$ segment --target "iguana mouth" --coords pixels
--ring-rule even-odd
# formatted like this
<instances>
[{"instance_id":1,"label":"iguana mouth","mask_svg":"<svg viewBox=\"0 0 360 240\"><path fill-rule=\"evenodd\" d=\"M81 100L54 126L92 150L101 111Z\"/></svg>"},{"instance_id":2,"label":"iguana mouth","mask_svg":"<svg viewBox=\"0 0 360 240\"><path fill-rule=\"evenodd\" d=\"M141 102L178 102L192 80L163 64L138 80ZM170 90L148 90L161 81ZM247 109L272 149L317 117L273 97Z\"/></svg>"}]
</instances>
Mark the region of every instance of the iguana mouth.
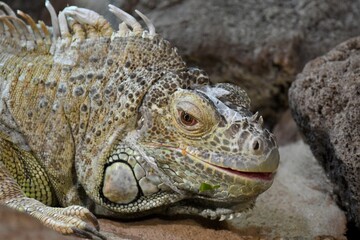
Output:
<instances>
[{"instance_id":1,"label":"iguana mouth","mask_svg":"<svg viewBox=\"0 0 360 240\"><path fill-rule=\"evenodd\" d=\"M273 172L250 172L235 170L230 168L222 167L212 164L208 163L206 163L212 166L228 173L237 175L243 177L256 180L271 181L272 181L275 175L275 173Z\"/></svg>"}]
</instances>

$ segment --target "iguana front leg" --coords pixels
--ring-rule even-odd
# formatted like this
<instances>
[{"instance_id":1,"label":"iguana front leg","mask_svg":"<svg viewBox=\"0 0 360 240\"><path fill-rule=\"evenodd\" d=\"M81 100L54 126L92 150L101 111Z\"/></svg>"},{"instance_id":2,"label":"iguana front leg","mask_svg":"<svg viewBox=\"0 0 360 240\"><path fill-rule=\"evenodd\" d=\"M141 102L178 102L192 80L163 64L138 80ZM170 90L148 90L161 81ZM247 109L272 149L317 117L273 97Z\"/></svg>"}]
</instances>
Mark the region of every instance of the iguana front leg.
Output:
<instances>
[{"instance_id":1,"label":"iguana front leg","mask_svg":"<svg viewBox=\"0 0 360 240\"><path fill-rule=\"evenodd\" d=\"M45 173L35 159L30 153L20 149L10 142L0 137L0 204L4 205L22 212L25 212L41 221L45 225L63 234L73 234L77 236L93 239L105 239L105 237L99 233L99 225L96 218L88 209L76 205L63 208L50 207L39 201L33 198L28 197L24 192L31 196L48 203L51 201L45 197L49 197L49 193L45 190L50 182L46 182L47 178ZM25 162L33 166L22 164ZM18 177L17 174L23 174Z\"/></svg>"}]
</instances>

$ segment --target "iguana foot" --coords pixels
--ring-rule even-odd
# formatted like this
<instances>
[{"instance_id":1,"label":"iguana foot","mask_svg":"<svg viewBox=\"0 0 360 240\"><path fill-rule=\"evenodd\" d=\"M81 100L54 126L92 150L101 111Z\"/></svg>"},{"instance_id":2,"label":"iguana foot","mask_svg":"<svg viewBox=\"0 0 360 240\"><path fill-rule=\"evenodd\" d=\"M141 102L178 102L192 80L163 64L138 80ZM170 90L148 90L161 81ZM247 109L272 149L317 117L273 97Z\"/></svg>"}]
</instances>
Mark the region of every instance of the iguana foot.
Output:
<instances>
[{"instance_id":1,"label":"iguana foot","mask_svg":"<svg viewBox=\"0 0 360 240\"><path fill-rule=\"evenodd\" d=\"M95 216L87 209L83 207L75 205L64 208L49 207L37 201L37 200L25 197L21 197L23 198L18 198L9 200L5 205L23 212L25 212L38 219L46 226L54 230L63 234L72 235L84 238L93 239L106 239L106 237L99 233L99 225L97 220Z\"/></svg>"},{"instance_id":2,"label":"iguana foot","mask_svg":"<svg viewBox=\"0 0 360 240\"><path fill-rule=\"evenodd\" d=\"M240 217L244 212L253 208L254 202L251 201L249 202L232 206L229 206L229 208L210 207L210 206L206 207L205 205L201 206L191 205L185 205L187 204L182 205L174 206L166 210L169 215L195 215L214 220L224 221L225 220L231 220L234 218Z\"/></svg>"}]
</instances>

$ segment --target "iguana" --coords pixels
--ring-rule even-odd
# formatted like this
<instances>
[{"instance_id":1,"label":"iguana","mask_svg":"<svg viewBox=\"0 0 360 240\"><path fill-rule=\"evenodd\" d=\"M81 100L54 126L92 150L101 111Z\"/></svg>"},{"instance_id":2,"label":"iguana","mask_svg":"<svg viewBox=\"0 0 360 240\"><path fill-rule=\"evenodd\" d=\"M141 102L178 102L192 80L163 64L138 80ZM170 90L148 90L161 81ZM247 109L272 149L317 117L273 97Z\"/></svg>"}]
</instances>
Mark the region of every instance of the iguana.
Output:
<instances>
[{"instance_id":1,"label":"iguana","mask_svg":"<svg viewBox=\"0 0 360 240\"><path fill-rule=\"evenodd\" d=\"M257 196L271 186L279 161L277 145L272 134L264 128L262 116L250 112L250 99L240 87L226 83L212 84L203 70L187 67L175 49L156 32L150 20L140 12L136 11L149 28L145 31L136 18L110 4L108 9L123 21L116 32L105 19L94 11L73 6L66 8L57 15L50 3L45 1L51 16L52 28L40 21L36 24L28 14L18 11L19 18L5 3L0 2L0 183L0 204L27 213L40 220L43 224L64 234L72 234L88 238L105 238L99 232L98 222L93 214L121 218L137 217L152 213L197 215L220 220L231 219L243 211L252 207Z\"/></svg>"}]
</instances>

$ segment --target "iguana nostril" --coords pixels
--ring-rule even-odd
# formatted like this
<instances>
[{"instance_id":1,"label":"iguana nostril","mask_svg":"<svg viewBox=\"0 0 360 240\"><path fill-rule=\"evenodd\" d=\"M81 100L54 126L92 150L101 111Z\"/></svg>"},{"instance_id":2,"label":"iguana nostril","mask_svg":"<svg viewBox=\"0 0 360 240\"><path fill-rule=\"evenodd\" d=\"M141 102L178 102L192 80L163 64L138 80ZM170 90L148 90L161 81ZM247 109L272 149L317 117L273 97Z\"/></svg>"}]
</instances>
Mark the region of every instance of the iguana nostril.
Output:
<instances>
[{"instance_id":1,"label":"iguana nostril","mask_svg":"<svg viewBox=\"0 0 360 240\"><path fill-rule=\"evenodd\" d=\"M255 140L252 145L252 149L255 151L258 151L260 148L260 144L258 140Z\"/></svg>"}]
</instances>

